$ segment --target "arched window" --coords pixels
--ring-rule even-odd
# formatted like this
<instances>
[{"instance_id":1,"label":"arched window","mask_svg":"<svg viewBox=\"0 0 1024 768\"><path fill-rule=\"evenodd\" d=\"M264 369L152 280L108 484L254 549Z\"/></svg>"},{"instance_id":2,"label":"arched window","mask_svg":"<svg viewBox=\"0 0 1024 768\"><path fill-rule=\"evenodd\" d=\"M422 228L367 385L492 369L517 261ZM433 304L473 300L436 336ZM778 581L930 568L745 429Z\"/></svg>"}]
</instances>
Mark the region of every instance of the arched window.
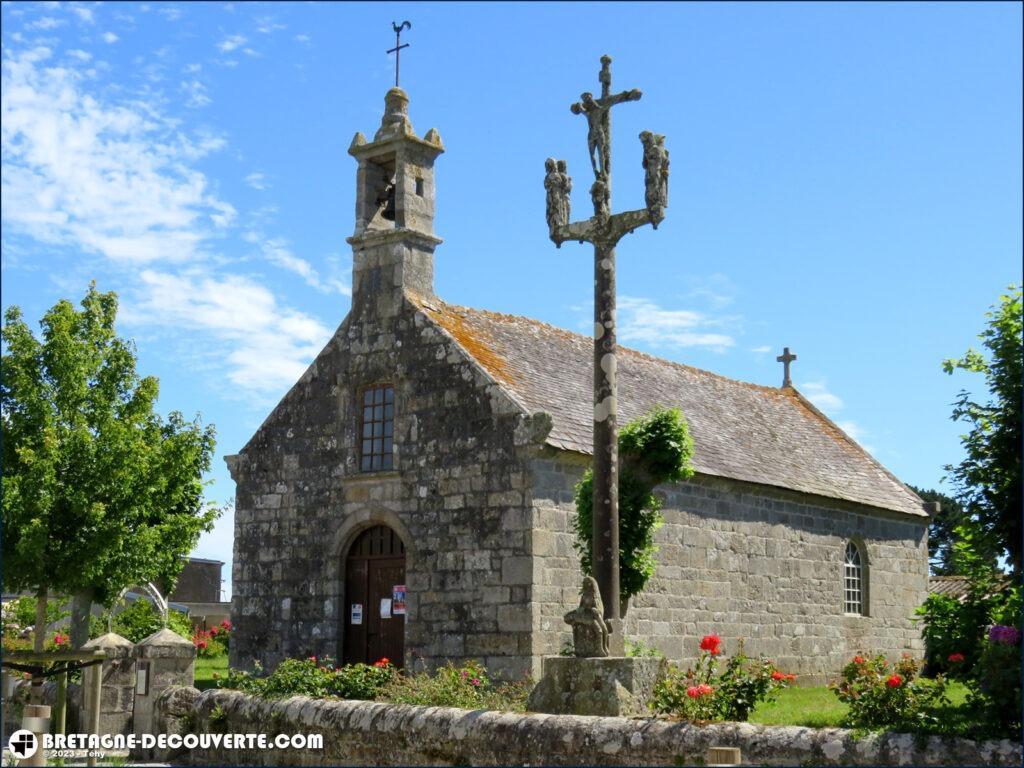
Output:
<instances>
[{"instance_id":1,"label":"arched window","mask_svg":"<svg viewBox=\"0 0 1024 768\"><path fill-rule=\"evenodd\" d=\"M861 550L855 542L849 541L846 546L844 566L844 610L845 614L866 615L866 599L865 560L862 556Z\"/></svg>"}]
</instances>

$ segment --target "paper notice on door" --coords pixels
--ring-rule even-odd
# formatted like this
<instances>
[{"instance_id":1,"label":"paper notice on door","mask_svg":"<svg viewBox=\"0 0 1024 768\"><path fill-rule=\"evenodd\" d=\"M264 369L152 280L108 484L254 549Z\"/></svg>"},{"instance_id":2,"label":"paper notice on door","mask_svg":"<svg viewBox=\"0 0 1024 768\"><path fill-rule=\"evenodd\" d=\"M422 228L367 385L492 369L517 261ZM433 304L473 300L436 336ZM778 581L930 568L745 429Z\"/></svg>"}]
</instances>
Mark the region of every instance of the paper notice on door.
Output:
<instances>
[{"instance_id":1,"label":"paper notice on door","mask_svg":"<svg viewBox=\"0 0 1024 768\"><path fill-rule=\"evenodd\" d=\"M405 585L394 585L392 589L392 609L394 616L406 615L406 589Z\"/></svg>"},{"instance_id":2,"label":"paper notice on door","mask_svg":"<svg viewBox=\"0 0 1024 768\"><path fill-rule=\"evenodd\" d=\"M382 598L380 601L380 618L391 618L392 614L392 598Z\"/></svg>"},{"instance_id":3,"label":"paper notice on door","mask_svg":"<svg viewBox=\"0 0 1024 768\"><path fill-rule=\"evenodd\" d=\"M363 622L363 605L358 603L353 603L351 606L351 625L361 625Z\"/></svg>"}]
</instances>

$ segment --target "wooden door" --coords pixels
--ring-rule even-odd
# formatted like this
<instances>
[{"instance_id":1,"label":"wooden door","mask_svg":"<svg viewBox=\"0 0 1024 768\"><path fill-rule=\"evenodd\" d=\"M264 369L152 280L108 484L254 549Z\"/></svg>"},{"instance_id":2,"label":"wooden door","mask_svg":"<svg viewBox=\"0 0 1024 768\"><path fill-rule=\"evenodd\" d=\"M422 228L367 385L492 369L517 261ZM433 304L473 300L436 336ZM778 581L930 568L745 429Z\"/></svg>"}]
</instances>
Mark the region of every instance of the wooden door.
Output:
<instances>
[{"instance_id":1,"label":"wooden door","mask_svg":"<svg viewBox=\"0 0 1024 768\"><path fill-rule=\"evenodd\" d=\"M396 614L394 602L382 611L382 601L392 601L395 587L400 586L404 589L405 577L405 548L399 537L387 526L377 526L361 533L350 549L346 564L345 604L343 608L344 633L342 660L346 663L372 663L385 656L396 666L403 666L405 617L404 605L397 609L402 612Z\"/></svg>"}]
</instances>

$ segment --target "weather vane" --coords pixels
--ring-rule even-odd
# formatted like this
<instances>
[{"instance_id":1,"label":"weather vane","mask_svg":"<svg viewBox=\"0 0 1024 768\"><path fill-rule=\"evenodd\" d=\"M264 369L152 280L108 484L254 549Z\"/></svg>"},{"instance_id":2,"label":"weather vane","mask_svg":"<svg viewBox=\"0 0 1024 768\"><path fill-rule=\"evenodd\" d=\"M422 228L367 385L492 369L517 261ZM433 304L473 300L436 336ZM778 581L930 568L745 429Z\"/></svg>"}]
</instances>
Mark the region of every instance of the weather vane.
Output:
<instances>
[{"instance_id":1,"label":"weather vane","mask_svg":"<svg viewBox=\"0 0 1024 768\"><path fill-rule=\"evenodd\" d=\"M396 35L396 44L395 48L388 50L387 54L395 53L396 57L395 68L395 88L399 87L400 50L406 47L410 47L408 43L404 44L400 44L400 38L401 32L405 29L411 29L411 24L407 19L400 24L393 22L392 25Z\"/></svg>"}]
</instances>

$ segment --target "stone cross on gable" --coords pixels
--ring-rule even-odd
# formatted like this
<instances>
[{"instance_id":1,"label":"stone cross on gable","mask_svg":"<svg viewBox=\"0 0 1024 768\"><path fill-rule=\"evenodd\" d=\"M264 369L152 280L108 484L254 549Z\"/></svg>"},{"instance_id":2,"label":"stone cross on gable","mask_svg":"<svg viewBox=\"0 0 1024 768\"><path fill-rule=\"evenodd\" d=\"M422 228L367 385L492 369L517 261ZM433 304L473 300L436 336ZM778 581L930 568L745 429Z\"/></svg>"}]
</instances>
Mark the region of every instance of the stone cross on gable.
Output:
<instances>
[{"instance_id":1,"label":"stone cross on gable","mask_svg":"<svg viewBox=\"0 0 1024 768\"><path fill-rule=\"evenodd\" d=\"M790 349L788 347L784 347L784 353L776 358L778 362L782 362L784 366L784 380L782 386L785 387L791 387L792 385L790 374L790 364L797 359L797 355L790 353Z\"/></svg>"},{"instance_id":2,"label":"stone cross on gable","mask_svg":"<svg viewBox=\"0 0 1024 768\"><path fill-rule=\"evenodd\" d=\"M646 209L611 214L611 147L610 114L612 106L628 101L638 101L642 95L638 89L611 94L610 56L602 56L599 77L601 97L596 100L590 92L583 92L580 102L570 105L572 113L586 115L588 126L588 147L595 179L590 191L595 215L584 221L570 222L569 194L572 184L564 161L548 158L546 164L547 218L551 240L559 247L567 240L586 241L594 245L594 353L593 435L594 439L592 559L593 573L599 587L604 616L611 630L610 645L612 655L624 655L620 605L618 492L617 368L615 262L615 246L622 236L649 222L655 227L663 220L667 199L668 153L664 148L664 137L645 131L640 134L643 149L643 166L646 171Z\"/></svg>"}]
</instances>

